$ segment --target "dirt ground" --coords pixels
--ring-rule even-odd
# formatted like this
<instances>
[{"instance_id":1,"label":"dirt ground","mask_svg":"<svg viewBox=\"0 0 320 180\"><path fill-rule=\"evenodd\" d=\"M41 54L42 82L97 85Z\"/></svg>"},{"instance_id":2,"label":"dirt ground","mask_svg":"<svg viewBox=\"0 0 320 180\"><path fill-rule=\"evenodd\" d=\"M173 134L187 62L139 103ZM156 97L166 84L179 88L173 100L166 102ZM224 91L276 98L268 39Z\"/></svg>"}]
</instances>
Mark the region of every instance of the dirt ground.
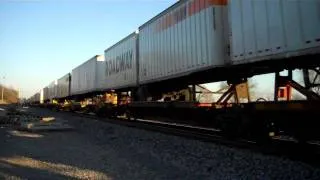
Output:
<instances>
[{"instance_id":1,"label":"dirt ground","mask_svg":"<svg viewBox=\"0 0 320 180\"><path fill-rule=\"evenodd\" d=\"M137 179L141 180L147 179L224 179L320 179L320 169L306 164L276 157L262 155L258 153L220 146L189 139L110 124L88 118L80 117L70 113L56 112L44 109L31 108L24 110L43 116L50 116L55 117L57 121L67 121L75 129L71 131L55 132L24 132L5 127L0 127L0 179L113 179L117 180L126 179L130 180Z\"/></svg>"},{"instance_id":2,"label":"dirt ground","mask_svg":"<svg viewBox=\"0 0 320 180\"><path fill-rule=\"evenodd\" d=\"M172 176L181 175L186 176L186 179L197 179L197 177L173 166L171 167L167 165L163 166L157 159L146 159L143 154L135 154L135 152L128 152L128 149L117 149L116 146L123 146L123 143L113 141L119 137L114 137L113 133L114 129L110 126L105 127L103 132L90 127L91 123L101 123L89 119L71 116L57 117L57 121L66 120L72 125L76 126L74 130L70 131L54 132L27 132L19 131L9 128L0 127L0 179L96 179L175 179L167 176ZM32 111L42 115L57 115L53 112L47 111L43 114L42 110L37 110L33 109ZM161 167L161 170L153 170L154 166ZM103 140L103 134L106 134L106 141Z\"/></svg>"}]
</instances>

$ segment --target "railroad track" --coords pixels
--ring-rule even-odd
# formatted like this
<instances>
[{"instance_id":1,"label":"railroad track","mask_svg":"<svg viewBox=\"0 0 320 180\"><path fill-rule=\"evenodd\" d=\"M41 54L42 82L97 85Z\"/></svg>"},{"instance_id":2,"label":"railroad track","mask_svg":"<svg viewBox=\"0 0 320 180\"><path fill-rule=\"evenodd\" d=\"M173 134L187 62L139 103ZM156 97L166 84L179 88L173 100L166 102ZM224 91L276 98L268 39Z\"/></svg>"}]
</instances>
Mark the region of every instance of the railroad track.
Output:
<instances>
[{"instance_id":1,"label":"railroad track","mask_svg":"<svg viewBox=\"0 0 320 180\"><path fill-rule=\"evenodd\" d=\"M230 139L223 136L219 130L215 129L200 127L193 126L185 124L170 123L166 122L161 122L150 120L138 119L134 121L125 119L120 117L113 119L106 118L102 117L98 117L93 114L78 113L72 112L61 111L59 112L67 113L72 116L83 117L102 121L118 125L136 128L168 134L193 139L220 144L228 147L246 149L255 152L257 152L269 155L274 155L304 162L306 162L313 165L320 166L320 145L317 143L308 143L302 144L290 139L276 138L270 139L270 141L261 143L262 142L256 142L251 140L235 138Z\"/></svg>"},{"instance_id":2,"label":"railroad track","mask_svg":"<svg viewBox=\"0 0 320 180\"><path fill-rule=\"evenodd\" d=\"M256 142L244 139L227 139L222 135L220 130L215 129L211 128L206 128L197 126L193 126L186 124L172 123L166 122L162 122L151 120L140 119L132 120L128 120L124 118L120 117L113 119L108 118L98 117L93 114L82 113L76 112L63 112L69 114L73 116L78 116L98 120L118 125L137 128L147 130L159 132L167 134L176 135L199 140L207 142L212 142L221 144L234 147L243 147L245 148L254 146L258 147Z\"/></svg>"}]
</instances>

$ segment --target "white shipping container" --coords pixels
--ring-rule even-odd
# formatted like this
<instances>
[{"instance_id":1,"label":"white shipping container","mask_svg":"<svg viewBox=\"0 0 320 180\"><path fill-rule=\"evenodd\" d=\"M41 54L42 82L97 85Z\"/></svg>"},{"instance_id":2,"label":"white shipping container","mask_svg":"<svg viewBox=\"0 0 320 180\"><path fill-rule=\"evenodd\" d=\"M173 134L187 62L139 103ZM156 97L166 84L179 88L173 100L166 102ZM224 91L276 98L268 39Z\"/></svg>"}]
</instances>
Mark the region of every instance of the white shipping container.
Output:
<instances>
[{"instance_id":1,"label":"white shipping container","mask_svg":"<svg viewBox=\"0 0 320 180\"><path fill-rule=\"evenodd\" d=\"M139 29L139 55L140 59L139 64L139 82L144 83L182 76L190 73L200 71L211 68L225 65L229 61L228 52L228 23L227 18L228 13L226 0L217 1L207 0L184 0L176 3L160 14L143 25Z\"/></svg>"},{"instance_id":2,"label":"white shipping container","mask_svg":"<svg viewBox=\"0 0 320 180\"><path fill-rule=\"evenodd\" d=\"M58 79L57 92L57 98L62 98L66 97L70 95L69 92L70 94L70 77L71 79L70 73L69 73L62 77L63 78Z\"/></svg>"},{"instance_id":3,"label":"white shipping container","mask_svg":"<svg viewBox=\"0 0 320 180\"><path fill-rule=\"evenodd\" d=\"M102 66L98 66L97 77L97 89L102 90L107 90L123 88L134 86L136 86L137 82L137 34L133 33L128 36L111 47L105 50L105 61Z\"/></svg>"},{"instance_id":4,"label":"white shipping container","mask_svg":"<svg viewBox=\"0 0 320 180\"><path fill-rule=\"evenodd\" d=\"M49 100L51 100L57 97L57 80L54 81L48 86Z\"/></svg>"},{"instance_id":5,"label":"white shipping container","mask_svg":"<svg viewBox=\"0 0 320 180\"><path fill-rule=\"evenodd\" d=\"M34 96L33 102L35 103L39 103L40 101L40 93L36 93Z\"/></svg>"},{"instance_id":6,"label":"white shipping container","mask_svg":"<svg viewBox=\"0 0 320 180\"><path fill-rule=\"evenodd\" d=\"M280 58L286 58L301 55L308 53L320 53L320 0L229 0L229 17L231 32L231 58L233 64L245 63Z\"/></svg>"},{"instance_id":7,"label":"white shipping container","mask_svg":"<svg viewBox=\"0 0 320 180\"><path fill-rule=\"evenodd\" d=\"M96 90L96 85L97 79L96 81L97 71L97 67L103 65L104 58L103 55L97 55L92 58L76 68L72 70L71 92L71 95L75 95L80 94L91 92Z\"/></svg>"},{"instance_id":8,"label":"white shipping container","mask_svg":"<svg viewBox=\"0 0 320 180\"><path fill-rule=\"evenodd\" d=\"M49 100L49 89L50 88L46 87L44 88L43 89L43 97L44 101Z\"/></svg>"},{"instance_id":9,"label":"white shipping container","mask_svg":"<svg viewBox=\"0 0 320 180\"><path fill-rule=\"evenodd\" d=\"M40 91L40 104L43 104L44 102L44 92L42 88Z\"/></svg>"}]
</instances>

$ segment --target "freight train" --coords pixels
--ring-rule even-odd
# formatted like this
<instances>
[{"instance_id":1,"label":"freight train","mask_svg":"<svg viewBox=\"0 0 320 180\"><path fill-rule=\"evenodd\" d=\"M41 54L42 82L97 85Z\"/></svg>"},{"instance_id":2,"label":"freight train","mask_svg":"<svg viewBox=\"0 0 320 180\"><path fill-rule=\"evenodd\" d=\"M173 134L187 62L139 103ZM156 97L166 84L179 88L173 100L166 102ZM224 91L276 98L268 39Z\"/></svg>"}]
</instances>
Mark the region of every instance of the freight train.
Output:
<instances>
[{"instance_id":1,"label":"freight train","mask_svg":"<svg viewBox=\"0 0 320 180\"><path fill-rule=\"evenodd\" d=\"M129 35L104 51L104 55L96 55L59 79L55 81L30 98L30 103L73 110L84 109L112 117L123 114L130 118L163 117L215 127L220 129L228 135L258 137L266 137L271 134L285 132L303 140L317 137L317 120L320 95L311 90L320 85L310 77L311 70L318 78L320 60L320 1L314 0L180 0L139 27L137 31ZM264 73L275 73L274 98L273 102L251 102L249 96L244 104L238 99L245 94L247 78ZM210 82L227 81L230 86L215 103L202 104L196 101L197 90L196 85ZM292 73L293 69L303 69L305 82L304 86L292 80ZM295 89L307 98L303 101L290 101L291 89ZM283 91L287 101L278 102ZM288 73L284 76L278 73L286 69Z\"/></svg>"}]
</instances>

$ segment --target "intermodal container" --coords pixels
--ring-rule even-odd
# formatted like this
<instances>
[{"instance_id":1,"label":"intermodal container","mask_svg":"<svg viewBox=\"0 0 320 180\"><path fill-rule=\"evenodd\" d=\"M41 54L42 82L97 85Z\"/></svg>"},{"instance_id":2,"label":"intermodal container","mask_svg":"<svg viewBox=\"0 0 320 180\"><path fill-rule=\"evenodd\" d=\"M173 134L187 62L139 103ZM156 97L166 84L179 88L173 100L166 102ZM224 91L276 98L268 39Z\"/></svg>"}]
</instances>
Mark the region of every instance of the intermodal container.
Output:
<instances>
[{"instance_id":1,"label":"intermodal container","mask_svg":"<svg viewBox=\"0 0 320 180\"><path fill-rule=\"evenodd\" d=\"M109 48L105 50L104 54L105 60L102 66L98 66L97 77L97 89L102 90L107 90L125 88L136 86L137 82L137 37L138 37L136 33L133 33L128 36Z\"/></svg>"},{"instance_id":2,"label":"intermodal container","mask_svg":"<svg viewBox=\"0 0 320 180\"><path fill-rule=\"evenodd\" d=\"M44 101L49 100L49 89L50 88L46 87L44 88L43 89L43 97Z\"/></svg>"},{"instance_id":3,"label":"intermodal container","mask_svg":"<svg viewBox=\"0 0 320 180\"><path fill-rule=\"evenodd\" d=\"M57 96L57 80L56 80L51 83L50 84L48 87L48 92L49 96L48 94L49 100L55 99Z\"/></svg>"},{"instance_id":4,"label":"intermodal container","mask_svg":"<svg viewBox=\"0 0 320 180\"><path fill-rule=\"evenodd\" d=\"M320 0L229 0L228 4L229 8L230 35L231 55L232 63L235 64L248 63L257 61L288 58L301 55L319 53L320 41Z\"/></svg>"},{"instance_id":5,"label":"intermodal container","mask_svg":"<svg viewBox=\"0 0 320 180\"><path fill-rule=\"evenodd\" d=\"M227 0L181 0L170 7L143 25L139 29L139 55L140 59L139 64L139 82L144 83L166 79L173 78L191 73L225 65L229 59L228 52L229 48L228 29L228 17Z\"/></svg>"},{"instance_id":6,"label":"intermodal container","mask_svg":"<svg viewBox=\"0 0 320 180\"><path fill-rule=\"evenodd\" d=\"M34 96L33 102L36 103L40 103L40 93L36 93Z\"/></svg>"},{"instance_id":7,"label":"intermodal container","mask_svg":"<svg viewBox=\"0 0 320 180\"><path fill-rule=\"evenodd\" d=\"M44 92L42 88L40 91L40 104L43 104L44 102Z\"/></svg>"},{"instance_id":8,"label":"intermodal container","mask_svg":"<svg viewBox=\"0 0 320 180\"><path fill-rule=\"evenodd\" d=\"M69 96L70 95L71 77L70 73L69 73L65 75L59 79L58 78L57 91L57 98L64 98Z\"/></svg>"},{"instance_id":9,"label":"intermodal container","mask_svg":"<svg viewBox=\"0 0 320 180\"><path fill-rule=\"evenodd\" d=\"M97 67L103 65L104 58L103 55L96 55L84 63L72 70L71 93L71 95L75 95L82 94L94 91L96 90L96 77Z\"/></svg>"}]
</instances>

